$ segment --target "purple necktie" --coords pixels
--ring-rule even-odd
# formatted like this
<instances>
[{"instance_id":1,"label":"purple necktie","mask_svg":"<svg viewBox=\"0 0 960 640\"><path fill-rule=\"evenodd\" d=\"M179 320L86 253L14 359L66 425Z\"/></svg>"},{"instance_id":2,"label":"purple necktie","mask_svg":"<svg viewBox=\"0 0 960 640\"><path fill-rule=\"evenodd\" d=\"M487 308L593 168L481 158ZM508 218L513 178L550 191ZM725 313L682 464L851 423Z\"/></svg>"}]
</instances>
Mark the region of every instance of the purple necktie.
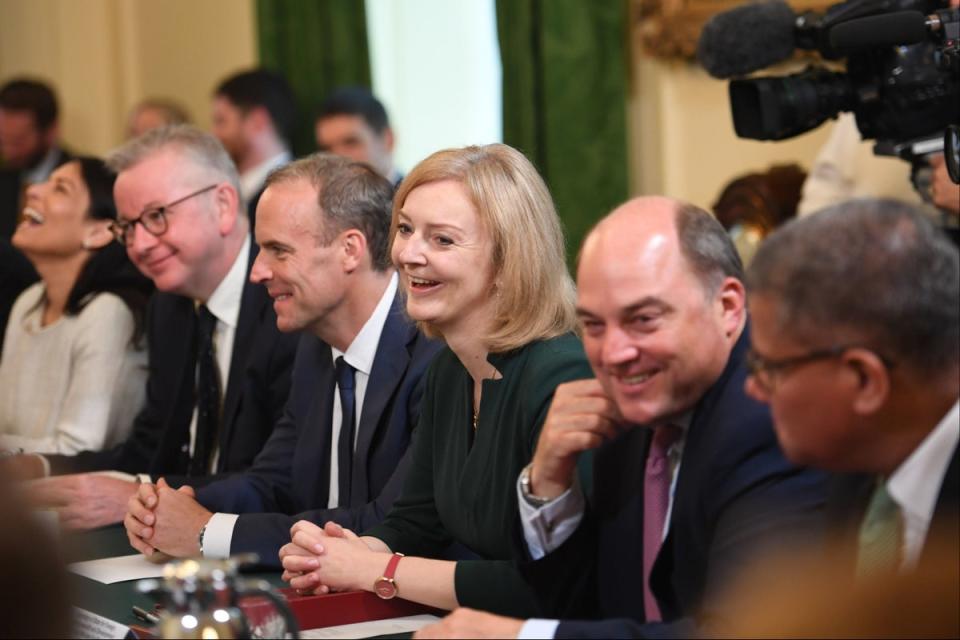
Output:
<instances>
[{"instance_id":1,"label":"purple necktie","mask_svg":"<svg viewBox=\"0 0 960 640\"><path fill-rule=\"evenodd\" d=\"M672 425L664 425L655 428L646 463L644 491L643 538L643 577L645 617L646 621L661 621L659 607L650 587L650 578L651 570L662 543L669 498L671 474L668 450L682 435L681 429Z\"/></svg>"}]
</instances>

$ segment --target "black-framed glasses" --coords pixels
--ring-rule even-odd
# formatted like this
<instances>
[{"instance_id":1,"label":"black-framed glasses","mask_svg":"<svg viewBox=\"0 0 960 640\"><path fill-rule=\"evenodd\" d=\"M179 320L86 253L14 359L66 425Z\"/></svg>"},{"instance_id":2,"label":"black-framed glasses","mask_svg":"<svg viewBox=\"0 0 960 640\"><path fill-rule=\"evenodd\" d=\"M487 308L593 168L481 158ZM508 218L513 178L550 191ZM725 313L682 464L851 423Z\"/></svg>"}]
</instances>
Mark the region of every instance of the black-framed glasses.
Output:
<instances>
[{"instance_id":1,"label":"black-framed glasses","mask_svg":"<svg viewBox=\"0 0 960 640\"><path fill-rule=\"evenodd\" d=\"M809 363L839 357L851 349L868 349L858 345L838 345L828 348L814 350L802 355L779 359L767 358L750 349L747 355L746 362L749 373L765 393L771 393L775 387L776 374L783 373ZM894 367L895 363L883 355L870 350L888 369Z\"/></svg>"},{"instance_id":2,"label":"black-framed glasses","mask_svg":"<svg viewBox=\"0 0 960 640\"><path fill-rule=\"evenodd\" d=\"M167 219L168 209L187 200L216 188L219 184L212 184L164 205L143 211L137 218L130 220L118 219L112 222L110 228L116 240L122 244L127 245L131 244L137 223L141 224L145 230L154 236L160 236L167 231L168 225Z\"/></svg>"}]
</instances>

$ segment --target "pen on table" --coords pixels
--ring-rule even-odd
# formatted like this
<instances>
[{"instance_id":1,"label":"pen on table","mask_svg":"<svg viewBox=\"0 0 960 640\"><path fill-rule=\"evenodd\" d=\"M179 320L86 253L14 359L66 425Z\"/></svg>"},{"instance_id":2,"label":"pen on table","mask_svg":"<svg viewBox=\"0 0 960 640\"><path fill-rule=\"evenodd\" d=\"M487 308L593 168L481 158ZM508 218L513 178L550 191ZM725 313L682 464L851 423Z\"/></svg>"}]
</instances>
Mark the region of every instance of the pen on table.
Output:
<instances>
[{"instance_id":1,"label":"pen on table","mask_svg":"<svg viewBox=\"0 0 960 640\"><path fill-rule=\"evenodd\" d=\"M152 624L156 624L160 621L159 617L155 614L145 610L139 607L134 605L132 609L134 616L141 620Z\"/></svg>"}]
</instances>

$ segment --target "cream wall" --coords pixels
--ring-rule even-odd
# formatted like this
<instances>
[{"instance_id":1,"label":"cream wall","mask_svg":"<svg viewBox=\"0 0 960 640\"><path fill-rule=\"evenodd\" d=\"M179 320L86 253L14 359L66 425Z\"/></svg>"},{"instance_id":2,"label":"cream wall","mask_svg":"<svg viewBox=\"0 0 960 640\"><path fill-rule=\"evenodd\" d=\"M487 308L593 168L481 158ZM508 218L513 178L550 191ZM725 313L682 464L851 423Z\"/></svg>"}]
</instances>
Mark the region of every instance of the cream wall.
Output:
<instances>
[{"instance_id":1,"label":"cream wall","mask_svg":"<svg viewBox=\"0 0 960 640\"><path fill-rule=\"evenodd\" d=\"M62 110L61 127L66 144L77 151L103 154L122 140L126 112L140 99L150 96L175 98L188 108L196 123L207 128L210 92L223 75L257 63L253 0L0 0L0 82L23 73L49 80L58 90Z\"/></svg>"},{"instance_id":2,"label":"cream wall","mask_svg":"<svg viewBox=\"0 0 960 640\"><path fill-rule=\"evenodd\" d=\"M699 67L689 64L664 62L635 55L632 76L631 96L628 105L628 120L631 142L629 150L631 192L635 194L664 194L681 198L708 209L728 182L741 174L766 170L771 164L797 162L807 171L830 130L826 125L795 138L779 142L764 142L739 139L734 134L727 92L727 81L715 80Z\"/></svg>"},{"instance_id":3,"label":"cream wall","mask_svg":"<svg viewBox=\"0 0 960 640\"><path fill-rule=\"evenodd\" d=\"M209 94L219 79L232 71L257 64L254 0L0 0L0 82L19 73L44 77L57 86L63 108L62 125L66 143L76 150L102 154L122 140L125 114L134 103L146 96L175 97L185 104L200 127L208 127ZM808 169L827 132L828 126L780 144L741 140L733 134L725 82L713 79L695 65L663 62L634 55L631 93L628 108L631 192L672 194L708 208L725 184L742 173L766 169L771 163L796 161Z\"/></svg>"}]
</instances>

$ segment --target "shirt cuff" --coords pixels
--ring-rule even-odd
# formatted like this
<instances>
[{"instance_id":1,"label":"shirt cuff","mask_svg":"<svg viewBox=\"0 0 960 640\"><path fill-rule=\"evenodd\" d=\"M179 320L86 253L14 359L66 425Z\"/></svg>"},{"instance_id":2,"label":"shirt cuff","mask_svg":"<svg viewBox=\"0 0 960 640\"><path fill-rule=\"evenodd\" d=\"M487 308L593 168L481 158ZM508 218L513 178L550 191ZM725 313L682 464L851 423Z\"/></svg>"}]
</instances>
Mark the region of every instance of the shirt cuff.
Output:
<instances>
[{"instance_id":1,"label":"shirt cuff","mask_svg":"<svg viewBox=\"0 0 960 640\"><path fill-rule=\"evenodd\" d=\"M534 618L526 621L517 636L517 640L534 640L544 638L555 638L556 629L559 625L560 620L538 619Z\"/></svg>"},{"instance_id":2,"label":"shirt cuff","mask_svg":"<svg viewBox=\"0 0 960 640\"><path fill-rule=\"evenodd\" d=\"M92 475L103 476L127 482L134 483L142 482L142 480L137 476L123 472L112 470L106 471L98 471L90 472Z\"/></svg>"},{"instance_id":3,"label":"shirt cuff","mask_svg":"<svg viewBox=\"0 0 960 640\"><path fill-rule=\"evenodd\" d=\"M524 499L521 486L518 478L516 489L524 537L532 559L538 560L562 545L576 530L582 520L585 504L583 493L576 474L573 483L567 491L540 507L534 507Z\"/></svg>"},{"instance_id":4,"label":"shirt cuff","mask_svg":"<svg viewBox=\"0 0 960 640\"><path fill-rule=\"evenodd\" d=\"M207 523L203 538L203 558L224 559L229 558L234 528L239 515L235 514L215 513Z\"/></svg>"},{"instance_id":5,"label":"shirt cuff","mask_svg":"<svg viewBox=\"0 0 960 640\"><path fill-rule=\"evenodd\" d=\"M43 455L37 454L42 464L43 468L43 477L49 477L51 474L51 465L47 457Z\"/></svg>"}]
</instances>

